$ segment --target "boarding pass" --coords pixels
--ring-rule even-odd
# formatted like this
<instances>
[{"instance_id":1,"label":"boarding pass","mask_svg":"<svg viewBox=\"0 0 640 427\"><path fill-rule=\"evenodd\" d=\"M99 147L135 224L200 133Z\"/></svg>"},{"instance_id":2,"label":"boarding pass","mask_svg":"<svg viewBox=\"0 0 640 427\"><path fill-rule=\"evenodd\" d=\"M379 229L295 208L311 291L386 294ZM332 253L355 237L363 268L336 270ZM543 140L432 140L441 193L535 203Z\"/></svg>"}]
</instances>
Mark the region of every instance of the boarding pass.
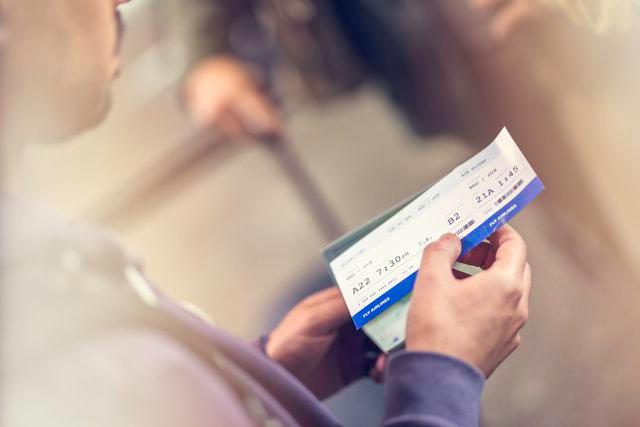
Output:
<instances>
[{"instance_id":1,"label":"boarding pass","mask_svg":"<svg viewBox=\"0 0 640 427\"><path fill-rule=\"evenodd\" d=\"M543 191L544 186L505 128L492 143L476 155L459 166L437 183L325 248L324 257L342 293L356 328L360 329L399 302L406 303L414 284L424 248L445 233L454 233L461 239L463 255L484 240L503 224L508 221Z\"/></svg>"}]
</instances>

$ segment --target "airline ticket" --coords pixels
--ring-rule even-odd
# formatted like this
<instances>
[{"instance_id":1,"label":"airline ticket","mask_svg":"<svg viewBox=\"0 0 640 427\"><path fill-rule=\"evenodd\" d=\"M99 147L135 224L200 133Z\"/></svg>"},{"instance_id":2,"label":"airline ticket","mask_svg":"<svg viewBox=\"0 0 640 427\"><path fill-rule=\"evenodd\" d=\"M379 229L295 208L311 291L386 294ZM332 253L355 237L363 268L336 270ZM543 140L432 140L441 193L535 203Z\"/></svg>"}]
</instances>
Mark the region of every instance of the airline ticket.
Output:
<instances>
[{"instance_id":1,"label":"airline ticket","mask_svg":"<svg viewBox=\"0 0 640 427\"><path fill-rule=\"evenodd\" d=\"M432 186L328 246L324 251L324 256L345 300L356 328L360 329L398 303L395 310L365 328L368 333L372 330L379 336L389 332L390 325L385 326L381 320L385 318L395 318L395 328L404 330L404 324L399 324L397 319L406 316L406 306L416 278L423 250L431 242L448 232L455 233L462 241L462 255L468 252L514 216L544 190L544 186L506 129L503 129L491 144ZM393 333L388 338L396 341L400 340L399 333ZM390 347L391 343L387 342L384 347Z\"/></svg>"}]
</instances>

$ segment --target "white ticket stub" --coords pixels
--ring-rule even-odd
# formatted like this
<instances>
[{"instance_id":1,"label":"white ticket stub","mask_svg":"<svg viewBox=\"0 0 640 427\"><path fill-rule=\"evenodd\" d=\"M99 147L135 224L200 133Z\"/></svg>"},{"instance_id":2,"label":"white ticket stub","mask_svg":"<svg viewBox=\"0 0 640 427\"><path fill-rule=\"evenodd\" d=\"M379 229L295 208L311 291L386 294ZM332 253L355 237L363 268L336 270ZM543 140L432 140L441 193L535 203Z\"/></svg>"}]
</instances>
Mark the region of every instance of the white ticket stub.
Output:
<instances>
[{"instance_id":1,"label":"white ticket stub","mask_svg":"<svg viewBox=\"0 0 640 427\"><path fill-rule=\"evenodd\" d=\"M430 188L375 220L328 246L324 252L325 258L346 302L356 328L359 329L397 303L400 308L408 302L407 296L412 291L424 247L447 232L455 233L462 240L462 254L467 253L515 215L544 190L543 185L507 131L503 129L493 143L457 168ZM402 310L396 310L383 317L403 316Z\"/></svg>"}]
</instances>

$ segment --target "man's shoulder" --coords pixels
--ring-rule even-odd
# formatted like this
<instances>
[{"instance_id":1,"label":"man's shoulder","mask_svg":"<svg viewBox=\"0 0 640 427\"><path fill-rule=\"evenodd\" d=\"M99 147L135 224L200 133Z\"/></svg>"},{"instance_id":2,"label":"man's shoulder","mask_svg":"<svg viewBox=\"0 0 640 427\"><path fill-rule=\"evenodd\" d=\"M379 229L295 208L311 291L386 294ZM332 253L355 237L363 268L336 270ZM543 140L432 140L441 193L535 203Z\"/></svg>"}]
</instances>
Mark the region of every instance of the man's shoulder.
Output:
<instances>
[{"instance_id":1,"label":"man's shoulder","mask_svg":"<svg viewBox=\"0 0 640 427\"><path fill-rule=\"evenodd\" d=\"M136 307L136 296L127 279L127 271L134 267L128 256L111 237L92 227L83 226L66 220L59 214L35 202L14 198L3 198L0 210L0 230L2 246L0 253L0 287L5 308L3 317L7 332L4 336L9 350L6 355L10 363L22 364L22 360L45 354L60 346L71 344L102 325L127 317Z\"/></svg>"},{"instance_id":2,"label":"man's shoulder","mask_svg":"<svg viewBox=\"0 0 640 427\"><path fill-rule=\"evenodd\" d=\"M8 412L7 417L18 425L39 425L44 417L50 417L54 425L81 425L83 420L100 418L102 425L135 426L145 425L166 426L188 426L205 425L224 420L224 425L248 426L253 424L246 414L245 409L237 399L234 391L225 380L186 347L161 331L143 324L134 324L119 328L113 328L87 335L50 353L33 368L11 373L14 379L5 390L9 408L23 408L33 402L40 403L28 410ZM112 409L104 412L105 407Z\"/></svg>"},{"instance_id":3,"label":"man's shoulder","mask_svg":"<svg viewBox=\"0 0 640 427\"><path fill-rule=\"evenodd\" d=\"M53 209L34 200L17 196L1 196L0 201L0 230L2 234L2 240L3 250L0 254L3 264L18 265L25 259L43 261L60 261L55 259L57 255L62 256L69 250L81 251L87 255L115 257L117 254L120 258L131 259L131 255L125 251L112 234L96 226L80 221L67 219L61 214Z\"/></svg>"}]
</instances>

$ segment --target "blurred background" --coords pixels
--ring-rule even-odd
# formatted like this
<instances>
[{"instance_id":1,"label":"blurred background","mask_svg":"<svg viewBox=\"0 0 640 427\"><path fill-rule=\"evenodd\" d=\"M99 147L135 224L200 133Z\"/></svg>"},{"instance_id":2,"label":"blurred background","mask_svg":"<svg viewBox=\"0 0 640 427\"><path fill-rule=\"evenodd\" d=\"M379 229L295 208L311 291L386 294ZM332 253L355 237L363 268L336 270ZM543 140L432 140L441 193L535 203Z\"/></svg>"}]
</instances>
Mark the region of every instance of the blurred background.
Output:
<instances>
[{"instance_id":1,"label":"blurred background","mask_svg":"<svg viewBox=\"0 0 640 427\"><path fill-rule=\"evenodd\" d=\"M639 426L640 379L636 369L640 354L640 220L640 130L640 35L627 14L580 21L580 11L545 4L511 26L497 27L490 14L461 0L315 3L308 0L238 2L209 0L137 0L123 9L126 26L123 73L114 90L114 110L106 124L66 146L31 146L24 155L24 191L81 221L97 222L115 230L141 259L148 276L170 295L202 308L220 327L248 339L268 331L284 311L325 279L320 251L328 242L443 176L486 145L505 125L548 188L541 198L512 222L528 242L534 275L532 311L521 348L487 384L482 419L485 426ZM286 150L254 140L250 123L206 115L207 84L194 79L199 65L220 56L243 63L281 122L276 132L286 135ZM329 402L346 425L369 425L381 415L380 388L364 382ZM309 194L322 196L320 208L309 201Z\"/></svg>"}]
</instances>

